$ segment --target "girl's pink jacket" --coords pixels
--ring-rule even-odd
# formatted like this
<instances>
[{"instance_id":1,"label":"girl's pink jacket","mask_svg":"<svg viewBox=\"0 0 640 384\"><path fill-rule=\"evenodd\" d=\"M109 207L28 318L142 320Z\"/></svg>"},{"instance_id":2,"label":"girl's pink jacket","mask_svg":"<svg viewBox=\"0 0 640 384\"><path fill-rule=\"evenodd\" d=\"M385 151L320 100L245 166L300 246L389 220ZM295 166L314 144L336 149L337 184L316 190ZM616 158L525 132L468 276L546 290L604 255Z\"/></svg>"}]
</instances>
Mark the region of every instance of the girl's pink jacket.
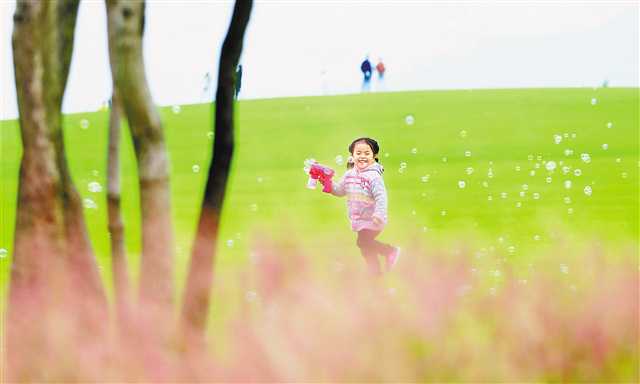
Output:
<instances>
[{"instance_id":1,"label":"girl's pink jacket","mask_svg":"<svg viewBox=\"0 0 640 384\"><path fill-rule=\"evenodd\" d=\"M336 196L347 196L347 204L349 217L353 231L359 231L363 229L367 229L381 231L387 223L387 194L382 175L384 169L379 163L374 163L360 172L356 167L348 170L339 182L333 182L332 187L332 194ZM374 216L381 220L381 224L376 224L373 219Z\"/></svg>"}]
</instances>

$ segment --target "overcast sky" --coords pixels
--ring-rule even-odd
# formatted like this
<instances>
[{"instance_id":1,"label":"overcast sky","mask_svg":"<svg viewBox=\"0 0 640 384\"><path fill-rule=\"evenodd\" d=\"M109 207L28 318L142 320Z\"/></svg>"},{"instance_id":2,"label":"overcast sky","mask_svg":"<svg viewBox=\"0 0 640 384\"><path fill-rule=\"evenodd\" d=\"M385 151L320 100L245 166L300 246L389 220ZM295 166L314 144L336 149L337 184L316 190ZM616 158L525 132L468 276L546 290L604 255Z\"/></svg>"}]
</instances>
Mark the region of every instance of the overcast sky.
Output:
<instances>
[{"instance_id":1,"label":"overcast sky","mask_svg":"<svg viewBox=\"0 0 640 384\"><path fill-rule=\"evenodd\" d=\"M246 36L242 61L244 69L241 98L262 98L359 92L361 83L359 64L367 53L374 62L383 57L387 70L386 90L527 87L569 87L598 86L607 78L611 86L639 86L639 1L473 1L455 2L433 1L256 1ZM156 103L165 105L203 102L204 73L211 72L215 83L219 52L231 15L231 1L172 1L148 0L144 52L151 90ZM95 110L109 97L111 90L107 48L105 8L102 0L81 0L72 65L63 107L64 112ZM12 16L15 9L15 0L0 0L1 100L0 118L15 118L17 110L11 51Z\"/></svg>"}]
</instances>

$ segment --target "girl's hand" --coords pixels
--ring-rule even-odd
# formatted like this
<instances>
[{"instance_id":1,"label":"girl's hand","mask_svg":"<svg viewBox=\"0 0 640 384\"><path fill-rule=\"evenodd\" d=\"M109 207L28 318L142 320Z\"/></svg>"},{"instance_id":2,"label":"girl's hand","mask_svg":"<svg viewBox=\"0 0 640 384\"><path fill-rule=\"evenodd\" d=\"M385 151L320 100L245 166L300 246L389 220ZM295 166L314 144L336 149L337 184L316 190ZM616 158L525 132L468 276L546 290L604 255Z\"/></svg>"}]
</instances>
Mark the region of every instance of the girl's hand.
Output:
<instances>
[{"instance_id":1,"label":"girl's hand","mask_svg":"<svg viewBox=\"0 0 640 384\"><path fill-rule=\"evenodd\" d=\"M376 225L380 225L383 224L383 220L376 216L371 217Z\"/></svg>"}]
</instances>

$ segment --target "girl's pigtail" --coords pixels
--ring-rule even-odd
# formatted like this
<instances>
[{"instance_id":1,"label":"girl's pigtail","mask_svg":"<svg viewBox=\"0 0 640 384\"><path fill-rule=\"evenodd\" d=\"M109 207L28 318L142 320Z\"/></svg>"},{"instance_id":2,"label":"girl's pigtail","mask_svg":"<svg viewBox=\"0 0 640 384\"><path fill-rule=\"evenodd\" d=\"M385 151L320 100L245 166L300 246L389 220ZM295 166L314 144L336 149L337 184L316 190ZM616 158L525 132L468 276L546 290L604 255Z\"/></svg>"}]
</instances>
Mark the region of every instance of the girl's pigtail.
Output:
<instances>
[{"instance_id":1,"label":"girl's pigtail","mask_svg":"<svg viewBox=\"0 0 640 384\"><path fill-rule=\"evenodd\" d=\"M355 164L354 160L352 156L349 156L347 160L347 169L351 169L353 168Z\"/></svg>"}]
</instances>

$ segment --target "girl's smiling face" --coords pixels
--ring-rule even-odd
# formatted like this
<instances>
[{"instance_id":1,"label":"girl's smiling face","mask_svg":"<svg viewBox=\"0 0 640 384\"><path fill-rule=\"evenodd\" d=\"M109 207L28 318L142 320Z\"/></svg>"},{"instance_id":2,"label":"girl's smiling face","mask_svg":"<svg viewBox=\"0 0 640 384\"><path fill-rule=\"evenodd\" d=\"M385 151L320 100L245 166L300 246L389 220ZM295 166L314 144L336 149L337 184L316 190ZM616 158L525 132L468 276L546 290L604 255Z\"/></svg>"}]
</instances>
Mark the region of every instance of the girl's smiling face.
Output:
<instances>
[{"instance_id":1,"label":"girl's smiling face","mask_svg":"<svg viewBox=\"0 0 640 384\"><path fill-rule=\"evenodd\" d=\"M358 142L354 147L352 155L355 165L358 170L363 170L375 162L373 152L370 146L366 143L362 142Z\"/></svg>"}]
</instances>

